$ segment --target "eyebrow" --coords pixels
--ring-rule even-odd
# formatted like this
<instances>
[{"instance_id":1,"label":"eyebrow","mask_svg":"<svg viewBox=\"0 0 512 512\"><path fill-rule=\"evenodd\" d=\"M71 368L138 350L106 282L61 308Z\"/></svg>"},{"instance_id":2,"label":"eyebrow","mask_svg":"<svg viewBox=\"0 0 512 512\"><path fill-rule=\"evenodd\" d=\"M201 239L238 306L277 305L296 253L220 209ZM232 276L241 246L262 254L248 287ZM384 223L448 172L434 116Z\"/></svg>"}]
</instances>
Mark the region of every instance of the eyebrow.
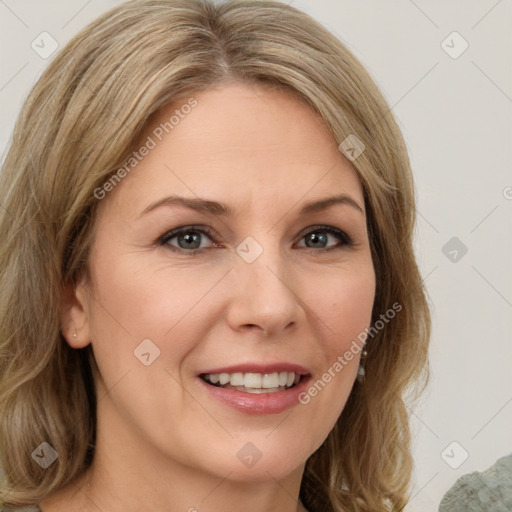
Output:
<instances>
[{"instance_id":1,"label":"eyebrow","mask_svg":"<svg viewBox=\"0 0 512 512\"><path fill-rule=\"evenodd\" d=\"M199 198L191 198L175 195L162 198L151 204L140 213L140 217L162 206L171 206L176 205L185 207L198 212L226 217L234 217L236 212L229 206L221 202ZM303 205L299 213L301 215L316 213L327 209L334 205L340 204L350 206L364 215L364 209L352 198L344 193L339 195L327 197L322 199L309 202Z\"/></svg>"}]
</instances>

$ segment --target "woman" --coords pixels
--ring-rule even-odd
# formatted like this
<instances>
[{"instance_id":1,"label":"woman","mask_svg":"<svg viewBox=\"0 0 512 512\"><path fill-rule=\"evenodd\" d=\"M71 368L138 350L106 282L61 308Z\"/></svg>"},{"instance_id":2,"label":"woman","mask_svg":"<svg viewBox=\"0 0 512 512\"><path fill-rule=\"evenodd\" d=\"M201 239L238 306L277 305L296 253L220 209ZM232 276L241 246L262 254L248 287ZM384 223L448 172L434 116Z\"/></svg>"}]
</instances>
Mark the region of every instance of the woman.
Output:
<instances>
[{"instance_id":1,"label":"woman","mask_svg":"<svg viewBox=\"0 0 512 512\"><path fill-rule=\"evenodd\" d=\"M36 84L22 110L0 178L3 211L0 223L1 452L4 474L0 497L5 509L37 504L42 512L81 510L159 510L336 511L403 510L408 498L412 467L407 409L402 397L407 389L420 393L426 383L430 318L423 285L413 253L414 193L406 147L388 106L364 68L337 39L304 13L276 1L238 0L218 4L204 0L136 0L119 5L84 29L61 51Z\"/></svg>"}]
</instances>

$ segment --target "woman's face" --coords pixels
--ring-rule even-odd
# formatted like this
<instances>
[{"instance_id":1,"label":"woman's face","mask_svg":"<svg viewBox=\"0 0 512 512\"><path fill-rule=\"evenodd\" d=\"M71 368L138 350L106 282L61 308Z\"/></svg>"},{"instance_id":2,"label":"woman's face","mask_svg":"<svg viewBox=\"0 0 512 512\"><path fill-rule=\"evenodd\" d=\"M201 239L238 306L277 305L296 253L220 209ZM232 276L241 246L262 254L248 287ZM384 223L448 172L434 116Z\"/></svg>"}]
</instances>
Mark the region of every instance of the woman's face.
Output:
<instances>
[{"instance_id":1,"label":"woman's face","mask_svg":"<svg viewBox=\"0 0 512 512\"><path fill-rule=\"evenodd\" d=\"M359 362L359 353L350 360L343 357L370 322L375 290L375 279L366 227L364 202L360 181L326 127L303 102L274 89L232 83L195 95L158 112L139 141L148 149L139 151L124 179L109 188L101 202L90 259L91 283L80 283L75 292L80 305L72 308L70 318L78 332L74 347L92 344L100 372L98 380L98 448L115 440L136 456L173 464L240 481L279 479L297 470L324 441L342 411L354 383ZM324 208L304 207L334 196L343 198ZM302 379L289 390L281 385L296 381L295 373ZM317 381L316 392L307 392ZM225 204L229 214L216 204ZM181 234L170 232L183 227Z\"/></svg>"}]
</instances>

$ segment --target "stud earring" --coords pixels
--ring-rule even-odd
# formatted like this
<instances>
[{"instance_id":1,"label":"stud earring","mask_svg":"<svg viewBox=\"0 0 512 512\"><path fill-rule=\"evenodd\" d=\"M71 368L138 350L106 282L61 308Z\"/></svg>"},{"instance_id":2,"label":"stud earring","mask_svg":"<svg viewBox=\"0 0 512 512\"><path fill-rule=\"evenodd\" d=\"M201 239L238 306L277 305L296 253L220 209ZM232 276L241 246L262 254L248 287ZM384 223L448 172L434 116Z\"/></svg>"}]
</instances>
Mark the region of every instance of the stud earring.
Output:
<instances>
[{"instance_id":1,"label":"stud earring","mask_svg":"<svg viewBox=\"0 0 512 512\"><path fill-rule=\"evenodd\" d=\"M76 338L77 336L76 328L73 334L73 337Z\"/></svg>"},{"instance_id":2,"label":"stud earring","mask_svg":"<svg viewBox=\"0 0 512 512\"><path fill-rule=\"evenodd\" d=\"M363 348L361 356L360 361L359 367L357 373L357 380L360 384L364 383L365 379L365 362L368 352Z\"/></svg>"}]
</instances>

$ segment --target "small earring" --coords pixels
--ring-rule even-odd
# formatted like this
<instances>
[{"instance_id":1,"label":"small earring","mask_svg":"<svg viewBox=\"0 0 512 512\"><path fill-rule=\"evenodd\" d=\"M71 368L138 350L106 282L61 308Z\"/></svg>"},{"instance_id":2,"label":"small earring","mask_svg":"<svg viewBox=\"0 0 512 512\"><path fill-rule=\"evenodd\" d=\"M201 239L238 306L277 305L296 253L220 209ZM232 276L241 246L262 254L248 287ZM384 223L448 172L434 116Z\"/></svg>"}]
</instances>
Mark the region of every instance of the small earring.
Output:
<instances>
[{"instance_id":1,"label":"small earring","mask_svg":"<svg viewBox=\"0 0 512 512\"><path fill-rule=\"evenodd\" d=\"M363 349L360 361L360 364L357 373L357 380L361 385L365 380L365 370L364 366L367 355L368 355L367 350Z\"/></svg>"},{"instance_id":2,"label":"small earring","mask_svg":"<svg viewBox=\"0 0 512 512\"><path fill-rule=\"evenodd\" d=\"M73 337L76 338L77 336L76 328L73 334Z\"/></svg>"}]
</instances>

